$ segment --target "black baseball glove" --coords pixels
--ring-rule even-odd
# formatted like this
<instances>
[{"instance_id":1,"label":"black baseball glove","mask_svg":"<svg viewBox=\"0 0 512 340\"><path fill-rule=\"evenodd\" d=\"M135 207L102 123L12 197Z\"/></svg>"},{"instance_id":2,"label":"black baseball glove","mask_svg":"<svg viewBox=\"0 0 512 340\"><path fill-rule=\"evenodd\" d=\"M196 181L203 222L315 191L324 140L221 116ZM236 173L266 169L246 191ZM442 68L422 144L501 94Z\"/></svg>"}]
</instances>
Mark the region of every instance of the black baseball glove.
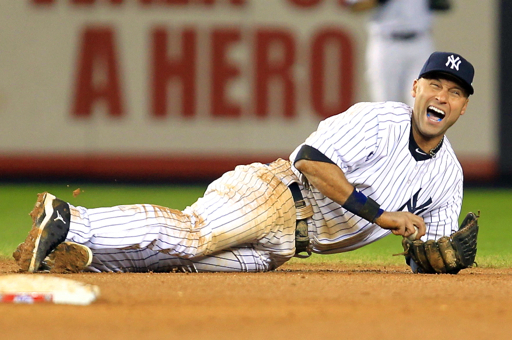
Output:
<instances>
[{"instance_id":1,"label":"black baseball glove","mask_svg":"<svg viewBox=\"0 0 512 340\"><path fill-rule=\"evenodd\" d=\"M456 274L462 269L470 267L474 264L477 249L478 221L479 215L469 212L463 221L458 231L449 236L445 236L436 241L430 240L424 242L420 240L416 240L412 241L404 237L402 243L404 250L402 254L409 257L419 266L418 272L423 273L443 273Z\"/></svg>"}]
</instances>

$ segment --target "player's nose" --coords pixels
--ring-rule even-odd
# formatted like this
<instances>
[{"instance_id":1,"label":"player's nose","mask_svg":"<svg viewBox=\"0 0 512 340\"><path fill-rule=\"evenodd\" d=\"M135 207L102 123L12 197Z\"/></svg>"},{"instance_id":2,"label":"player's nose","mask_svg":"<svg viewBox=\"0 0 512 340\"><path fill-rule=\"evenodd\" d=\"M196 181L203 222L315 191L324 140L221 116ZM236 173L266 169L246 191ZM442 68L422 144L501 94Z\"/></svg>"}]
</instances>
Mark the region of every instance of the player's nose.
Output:
<instances>
[{"instance_id":1,"label":"player's nose","mask_svg":"<svg viewBox=\"0 0 512 340\"><path fill-rule=\"evenodd\" d=\"M442 103L445 103L447 101L448 95L448 91L445 89L441 89L436 95L436 100L437 100Z\"/></svg>"}]
</instances>

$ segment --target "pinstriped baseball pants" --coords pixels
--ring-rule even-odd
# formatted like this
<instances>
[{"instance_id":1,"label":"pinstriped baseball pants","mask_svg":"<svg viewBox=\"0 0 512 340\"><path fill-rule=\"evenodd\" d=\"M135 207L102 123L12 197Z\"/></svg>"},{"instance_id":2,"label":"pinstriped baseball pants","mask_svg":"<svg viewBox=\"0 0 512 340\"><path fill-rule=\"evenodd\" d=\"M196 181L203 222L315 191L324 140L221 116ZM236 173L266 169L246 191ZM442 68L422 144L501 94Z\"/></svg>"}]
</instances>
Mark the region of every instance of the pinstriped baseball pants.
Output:
<instances>
[{"instance_id":1,"label":"pinstriped baseball pants","mask_svg":"<svg viewBox=\"0 0 512 340\"><path fill-rule=\"evenodd\" d=\"M94 257L89 270L99 272L106 271L137 272L152 271L156 272L169 271L243 271L252 272L273 270L292 257L295 251L295 208L292 196L288 188L266 165L255 163L237 167L209 185L203 197L182 211L149 204L127 205L92 209L70 206L72 214L69 234L67 240L86 245L92 250Z\"/></svg>"}]
</instances>

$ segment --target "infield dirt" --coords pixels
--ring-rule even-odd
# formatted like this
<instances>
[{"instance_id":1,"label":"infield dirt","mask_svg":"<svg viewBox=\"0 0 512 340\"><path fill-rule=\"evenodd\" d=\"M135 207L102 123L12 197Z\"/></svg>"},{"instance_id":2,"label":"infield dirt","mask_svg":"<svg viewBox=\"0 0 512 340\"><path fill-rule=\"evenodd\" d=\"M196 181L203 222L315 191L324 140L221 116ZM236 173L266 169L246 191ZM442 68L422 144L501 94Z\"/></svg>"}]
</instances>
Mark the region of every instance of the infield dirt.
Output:
<instances>
[{"instance_id":1,"label":"infield dirt","mask_svg":"<svg viewBox=\"0 0 512 340\"><path fill-rule=\"evenodd\" d=\"M88 306L41 304L34 305L0 304L0 326L2 339L231 339L417 339L510 339L512 335L512 269L498 269L476 268L463 270L457 275L413 275L406 266L386 267L333 264L313 265L292 262L271 273L222 273L200 274L171 273L97 274L89 273L54 275L97 285L102 289L100 299ZM16 273L19 269L13 260L2 260L0 264L0 275Z\"/></svg>"}]
</instances>

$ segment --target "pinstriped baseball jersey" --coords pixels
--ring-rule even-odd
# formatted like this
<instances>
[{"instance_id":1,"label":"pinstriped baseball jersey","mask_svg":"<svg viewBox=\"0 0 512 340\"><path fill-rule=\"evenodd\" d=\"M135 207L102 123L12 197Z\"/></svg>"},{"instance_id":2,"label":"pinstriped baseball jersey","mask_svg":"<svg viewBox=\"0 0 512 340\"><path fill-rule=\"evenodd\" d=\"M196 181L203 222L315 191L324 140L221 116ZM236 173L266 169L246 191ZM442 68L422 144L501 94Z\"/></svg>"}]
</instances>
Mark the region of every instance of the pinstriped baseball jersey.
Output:
<instances>
[{"instance_id":1,"label":"pinstriped baseball jersey","mask_svg":"<svg viewBox=\"0 0 512 340\"><path fill-rule=\"evenodd\" d=\"M305 144L318 149L342 169L348 181L360 191L377 202L385 211L408 211L423 217L427 227L427 233L422 239L437 239L458 229L458 219L462 203L463 177L462 169L446 136L434 157L428 156L418 148L411 136L411 108L403 103L392 102L360 103L353 106L345 112L327 119L320 124L317 130L306 139ZM314 213L308 224L314 252L321 253L332 253L353 250L375 241L389 234L390 232L349 212L313 188L302 192L313 207ZM289 156L293 164L300 146ZM294 172L303 180L299 171L293 167Z\"/></svg>"}]
</instances>

